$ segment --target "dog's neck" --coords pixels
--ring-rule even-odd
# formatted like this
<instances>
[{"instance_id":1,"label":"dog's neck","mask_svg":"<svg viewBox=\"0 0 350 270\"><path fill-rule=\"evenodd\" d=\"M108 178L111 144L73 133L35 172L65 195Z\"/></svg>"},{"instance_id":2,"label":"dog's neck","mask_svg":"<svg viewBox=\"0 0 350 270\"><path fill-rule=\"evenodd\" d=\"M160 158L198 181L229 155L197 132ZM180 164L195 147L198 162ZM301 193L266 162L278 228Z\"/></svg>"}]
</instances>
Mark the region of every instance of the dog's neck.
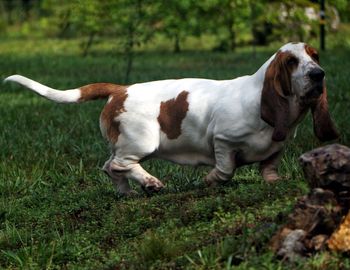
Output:
<instances>
[{"instance_id":1,"label":"dog's neck","mask_svg":"<svg viewBox=\"0 0 350 270\"><path fill-rule=\"evenodd\" d=\"M265 76L265 72L266 74L267 69L272 61L275 57L276 54L273 54L257 71L253 74L251 76L253 80L261 84L265 83L264 82Z\"/></svg>"},{"instance_id":2,"label":"dog's neck","mask_svg":"<svg viewBox=\"0 0 350 270\"><path fill-rule=\"evenodd\" d=\"M254 84L254 88L253 88L256 94L251 96L255 99L250 101L253 108L258 108L259 110L255 109L255 113L259 115L260 119L261 94L264 84L265 76L267 69L274 58L276 54L274 54L253 74L250 76L251 80ZM297 126L304 117L309 107L310 106L304 106L296 96L292 95L293 96L287 97L289 105L290 111L289 121L288 125L292 131L296 126Z\"/></svg>"}]
</instances>

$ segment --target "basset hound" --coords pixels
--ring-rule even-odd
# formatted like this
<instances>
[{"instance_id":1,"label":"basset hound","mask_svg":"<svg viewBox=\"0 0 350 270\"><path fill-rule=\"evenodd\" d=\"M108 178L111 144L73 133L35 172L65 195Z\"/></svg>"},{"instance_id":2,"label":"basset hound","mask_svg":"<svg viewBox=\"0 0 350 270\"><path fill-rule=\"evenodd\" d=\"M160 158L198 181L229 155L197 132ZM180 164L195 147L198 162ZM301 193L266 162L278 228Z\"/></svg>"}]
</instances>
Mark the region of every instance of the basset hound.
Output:
<instances>
[{"instance_id":1,"label":"basset hound","mask_svg":"<svg viewBox=\"0 0 350 270\"><path fill-rule=\"evenodd\" d=\"M119 192L123 194L130 194L134 192L130 187L129 180L136 180L147 192L158 191L164 187L163 183L142 168L140 162L149 158L160 158L181 164L200 165L208 165L214 167L204 179L209 186L231 179L237 167L259 161L262 176L268 182L273 182L279 179L277 172L277 166L286 141L291 138L296 127L311 108L315 135L322 141L337 139L338 134L329 114L324 70L320 67L318 53L315 49L304 43L289 43L283 46L262 65L254 74L240 77L230 80L215 80L191 78L172 80L165 80L134 84L129 86L106 83L96 83L69 90L62 91L50 88L20 75L9 76L5 81L17 82L50 100L61 103L78 103L101 98L109 99L100 116L100 128L103 135L111 145L112 155L102 169L109 175Z\"/></svg>"}]
</instances>

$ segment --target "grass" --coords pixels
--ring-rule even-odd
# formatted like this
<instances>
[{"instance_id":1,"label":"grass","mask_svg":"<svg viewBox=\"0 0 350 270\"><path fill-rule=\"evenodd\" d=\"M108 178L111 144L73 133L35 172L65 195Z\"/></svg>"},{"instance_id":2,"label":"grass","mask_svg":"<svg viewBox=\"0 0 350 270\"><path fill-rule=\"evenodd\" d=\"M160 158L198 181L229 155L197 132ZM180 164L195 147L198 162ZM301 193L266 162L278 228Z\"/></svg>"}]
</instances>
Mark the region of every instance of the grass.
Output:
<instances>
[{"instance_id":1,"label":"grass","mask_svg":"<svg viewBox=\"0 0 350 270\"><path fill-rule=\"evenodd\" d=\"M109 156L106 144L99 133L98 118L104 103L99 101L77 105L58 105L45 100L17 86L3 85L0 93L0 266L5 269L350 269L350 260L343 256L324 252L291 265L276 259L267 248L268 241L290 211L298 196L305 194L308 190L297 160L300 154L319 145L313 134L310 116L300 125L297 138L288 144L279 170L285 179L272 186L265 185L255 165L238 169L235 178L226 186L213 189L205 187L201 179L209 169L180 166L161 161L147 161L144 165L146 169L164 181L166 189L151 198L142 193L138 186L139 194L136 198L124 198L116 195L111 183L100 169ZM10 40L0 42L0 78L18 73L60 89L72 88L93 82L106 81L119 83L123 81L124 57L110 48L110 44L99 44L87 58L79 57L79 40ZM187 77L203 77L217 79L226 79L254 72L277 49L272 48L258 48L255 58L249 48L241 49L236 53L216 53L205 51L189 51L175 55L165 51L137 53L131 82ZM349 145L348 108L350 97L349 76L350 48L335 46L321 55L321 62L327 73L330 107L342 136L341 143Z\"/></svg>"}]
</instances>

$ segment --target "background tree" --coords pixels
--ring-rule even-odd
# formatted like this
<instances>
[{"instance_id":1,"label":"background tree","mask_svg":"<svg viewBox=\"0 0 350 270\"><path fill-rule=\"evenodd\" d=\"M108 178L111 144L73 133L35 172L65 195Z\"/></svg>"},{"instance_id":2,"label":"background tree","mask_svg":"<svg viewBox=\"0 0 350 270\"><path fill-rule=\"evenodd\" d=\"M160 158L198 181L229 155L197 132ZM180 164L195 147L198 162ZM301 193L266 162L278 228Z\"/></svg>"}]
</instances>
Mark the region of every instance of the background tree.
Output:
<instances>
[{"instance_id":1,"label":"background tree","mask_svg":"<svg viewBox=\"0 0 350 270\"><path fill-rule=\"evenodd\" d=\"M250 4L248 0L205 0L202 4L202 8L205 12L201 15L206 18L205 23L208 27L207 28L207 32L211 34L216 36L218 40L217 50L228 50L232 51L236 49L238 36L237 33L242 33L246 34L249 28L250 10Z\"/></svg>"},{"instance_id":2,"label":"background tree","mask_svg":"<svg viewBox=\"0 0 350 270\"><path fill-rule=\"evenodd\" d=\"M73 0L71 4L72 6L72 14L68 18L78 33L78 34L83 36L87 36L87 40L82 43L82 52L83 56L87 55L91 46L92 46L94 39L98 34L102 35L106 25L107 25L110 15L110 11L107 9L108 7L104 5L102 1L96 0L83 1L81 0ZM71 11L67 11L69 15Z\"/></svg>"},{"instance_id":3,"label":"background tree","mask_svg":"<svg viewBox=\"0 0 350 270\"><path fill-rule=\"evenodd\" d=\"M107 27L107 32L115 35L117 41L121 46L126 59L125 80L126 84L129 81L130 73L132 69L135 47L147 42L154 35L158 18L157 14L158 12L157 6L142 0L120 0L115 2L111 1L106 4L105 9L108 13L109 27Z\"/></svg>"},{"instance_id":4,"label":"background tree","mask_svg":"<svg viewBox=\"0 0 350 270\"><path fill-rule=\"evenodd\" d=\"M161 15L160 19L161 27L160 31L173 41L173 51L177 53L181 51L181 42L186 36L198 34L198 30L199 24L198 17L195 16L199 8L198 1L191 0L187 0L171 1L161 0L158 7Z\"/></svg>"},{"instance_id":5,"label":"background tree","mask_svg":"<svg viewBox=\"0 0 350 270\"><path fill-rule=\"evenodd\" d=\"M297 0L293 1L283 0L204 0L200 1L190 0L160 0L156 1L142 0L91 0L87 1L79 0L1 0L0 5L0 27L3 36L9 28L8 33L19 36L38 37L77 38L81 41L81 51L83 56L88 55L94 43L98 40L107 40L115 45L125 56L125 82L129 81L130 73L132 69L135 50L145 44L152 42L159 44L165 40L172 42L173 51L180 52L187 37L206 37L202 40L214 40L216 44L213 49L228 51L233 51L236 47L249 44L258 45L266 45L271 41L308 40L318 33L318 15L319 5L318 0ZM326 0L329 5L326 12L338 13L349 21L350 7L349 0ZM314 19L307 15L306 8L313 8ZM332 17L329 13L327 25L331 25Z\"/></svg>"}]
</instances>

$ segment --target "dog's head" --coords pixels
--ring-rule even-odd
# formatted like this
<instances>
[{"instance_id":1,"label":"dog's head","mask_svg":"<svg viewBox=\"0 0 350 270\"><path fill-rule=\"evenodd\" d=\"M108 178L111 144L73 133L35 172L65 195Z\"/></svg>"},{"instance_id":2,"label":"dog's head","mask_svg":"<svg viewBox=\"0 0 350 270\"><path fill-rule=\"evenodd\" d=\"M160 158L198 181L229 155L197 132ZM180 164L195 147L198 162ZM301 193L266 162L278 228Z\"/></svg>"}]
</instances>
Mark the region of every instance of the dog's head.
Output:
<instances>
[{"instance_id":1,"label":"dog's head","mask_svg":"<svg viewBox=\"0 0 350 270\"><path fill-rule=\"evenodd\" d=\"M325 82L325 73L319 64L319 56L317 50L304 43L289 43L285 45L273 56L266 69L261 100L261 115L262 119L275 128L272 138L275 141L284 141L290 128L291 115L290 108L291 101L299 103L299 113L302 114L310 107L313 115L314 130L317 137L322 141L330 140L338 138L338 134L330 117L328 109L327 92Z\"/></svg>"}]
</instances>

